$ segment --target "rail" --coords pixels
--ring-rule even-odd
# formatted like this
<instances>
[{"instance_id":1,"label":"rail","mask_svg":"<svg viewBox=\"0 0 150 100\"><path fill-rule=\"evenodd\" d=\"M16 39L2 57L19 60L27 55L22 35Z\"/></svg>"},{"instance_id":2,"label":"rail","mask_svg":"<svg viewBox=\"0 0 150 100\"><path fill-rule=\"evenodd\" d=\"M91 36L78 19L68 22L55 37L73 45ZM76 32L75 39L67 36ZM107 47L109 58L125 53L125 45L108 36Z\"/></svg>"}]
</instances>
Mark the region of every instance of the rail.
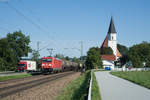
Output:
<instances>
[{"instance_id":1,"label":"rail","mask_svg":"<svg viewBox=\"0 0 150 100\"><path fill-rule=\"evenodd\" d=\"M0 88L0 94L1 92L0 96L0 100L1 99L8 96L22 91L25 90L38 86L42 84L43 84L56 80L64 77L71 74L76 73L74 72L68 72L64 73L58 74L54 76L44 77L40 79L35 80L23 83L17 84L11 86L5 87Z\"/></svg>"}]
</instances>

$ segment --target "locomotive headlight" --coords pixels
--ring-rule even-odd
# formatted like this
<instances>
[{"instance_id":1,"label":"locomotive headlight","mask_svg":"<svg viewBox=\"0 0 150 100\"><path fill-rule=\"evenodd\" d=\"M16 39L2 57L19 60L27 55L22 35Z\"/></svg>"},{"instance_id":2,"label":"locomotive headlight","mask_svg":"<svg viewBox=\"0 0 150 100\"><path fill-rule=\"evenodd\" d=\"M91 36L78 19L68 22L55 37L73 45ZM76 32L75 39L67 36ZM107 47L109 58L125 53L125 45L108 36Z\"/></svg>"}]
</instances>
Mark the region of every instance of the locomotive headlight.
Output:
<instances>
[{"instance_id":1,"label":"locomotive headlight","mask_svg":"<svg viewBox=\"0 0 150 100\"><path fill-rule=\"evenodd\" d=\"M52 64L49 64L49 66L52 66Z\"/></svg>"}]
</instances>

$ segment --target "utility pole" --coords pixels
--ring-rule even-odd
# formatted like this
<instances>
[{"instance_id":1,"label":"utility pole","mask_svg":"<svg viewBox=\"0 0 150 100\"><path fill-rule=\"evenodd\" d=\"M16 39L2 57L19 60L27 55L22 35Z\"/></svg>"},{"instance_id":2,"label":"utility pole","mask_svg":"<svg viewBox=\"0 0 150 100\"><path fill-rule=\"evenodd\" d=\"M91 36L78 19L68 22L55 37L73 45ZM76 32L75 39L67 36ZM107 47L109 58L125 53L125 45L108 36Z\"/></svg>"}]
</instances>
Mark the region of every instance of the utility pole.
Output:
<instances>
[{"instance_id":1,"label":"utility pole","mask_svg":"<svg viewBox=\"0 0 150 100\"><path fill-rule=\"evenodd\" d=\"M37 50L39 53L39 46L40 42L38 40L37 45Z\"/></svg>"},{"instance_id":2,"label":"utility pole","mask_svg":"<svg viewBox=\"0 0 150 100\"><path fill-rule=\"evenodd\" d=\"M49 48L47 49L50 54L51 57L52 55L52 51L55 49L51 48Z\"/></svg>"},{"instance_id":3,"label":"utility pole","mask_svg":"<svg viewBox=\"0 0 150 100\"><path fill-rule=\"evenodd\" d=\"M81 43L81 48L80 50L81 54L81 59L82 61L83 53L83 41L79 42Z\"/></svg>"},{"instance_id":4,"label":"utility pole","mask_svg":"<svg viewBox=\"0 0 150 100\"><path fill-rule=\"evenodd\" d=\"M39 52L40 50L39 49L40 41L37 41L37 48L38 58L39 60L40 53Z\"/></svg>"}]
</instances>

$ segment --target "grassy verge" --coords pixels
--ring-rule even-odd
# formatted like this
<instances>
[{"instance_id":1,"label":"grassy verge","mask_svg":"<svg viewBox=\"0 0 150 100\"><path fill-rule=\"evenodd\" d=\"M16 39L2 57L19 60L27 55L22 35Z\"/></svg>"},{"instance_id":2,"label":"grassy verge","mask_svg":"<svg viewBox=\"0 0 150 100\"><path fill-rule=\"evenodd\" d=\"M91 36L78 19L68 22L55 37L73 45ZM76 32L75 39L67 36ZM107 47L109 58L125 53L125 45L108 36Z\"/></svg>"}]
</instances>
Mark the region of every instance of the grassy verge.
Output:
<instances>
[{"instance_id":1,"label":"grassy verge","mask_svg":"<svg viewBox=\"0 0 150 100\"><path fill-rule=\"evenodd\" d=\"M90 77L91 75L90 76L90 71L87 71L78 78L70 83L61 93L56 99L57 100L87 100L88 91L89 83L88 85Z\"/></svg>"},{"instance_id":2,"label":"grassy verge","mask_svg":"<svg viewBox=\"0 0 150 100\"><path fill-rule=\"evenodd\" d=\"M91 96L91 100L101 100L101 98L98 84L97 83L97 82L94 72L92 72L92 85Z\"/></svg>"},{"instance_id":3,"label":"grassy verge","mask_svg":"<svg viewBox=\"0 0 150 100\"><path fill-rule=\"evenodd\" d=\"M132 71L130 72L109 72L113 75L116 75L117 76L125 79L131 81L135 83L143 86L150 89L150 71Z\"/></svg>"},{"instance_id":4,"label":"grassy verge","mask_svg":"<svg viewBox=\"0 0 150 100\"><path fill-rule=\"evenodd\" d=\"M27 77L32 76L31 74L20 74L18 75L6 76L2 76L0 77L0 81L3 81L11 79L15 79Z\"/></svg>"}]
</instances>

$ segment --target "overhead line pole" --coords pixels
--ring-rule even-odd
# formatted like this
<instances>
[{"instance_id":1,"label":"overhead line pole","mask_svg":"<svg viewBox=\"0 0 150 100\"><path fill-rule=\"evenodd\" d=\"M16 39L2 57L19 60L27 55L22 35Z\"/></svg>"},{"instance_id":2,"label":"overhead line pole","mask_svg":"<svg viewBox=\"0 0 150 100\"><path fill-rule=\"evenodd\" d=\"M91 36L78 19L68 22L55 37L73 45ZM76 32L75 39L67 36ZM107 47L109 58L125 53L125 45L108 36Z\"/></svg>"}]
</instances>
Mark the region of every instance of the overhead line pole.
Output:
<instances>
[{"instance_id":1,"label":"overhead line pole","mask_svg":"<svg viewBox=\"0 0 150 100\"><path fill-rule=\"evenodd\" d=\"M51 57L52 55L52 51L55 49L51 48L49 48L47 49L50 54Z\"/></svg>"},{"instance_id":2,"label":"overhead line pole","mask_svg":"<svg viewBox=\"0 0 150 100\"><path fill-rule=\"evenodd\" d=\"M38 40L37 45L37 50L39 53L39 46L40 42Z\"/></svg>"},{"instance_id":3,"label":"overhead line pole","mask_svg":"<svg viewBox=\"0 0 150 100\"><path fill-rule=\"evenodd\" d=\"M81 43L81 48L80 50L81 54L81 59L82 61L83 51L83 41L79 42Z\"/></svg>"}]
</instances>

